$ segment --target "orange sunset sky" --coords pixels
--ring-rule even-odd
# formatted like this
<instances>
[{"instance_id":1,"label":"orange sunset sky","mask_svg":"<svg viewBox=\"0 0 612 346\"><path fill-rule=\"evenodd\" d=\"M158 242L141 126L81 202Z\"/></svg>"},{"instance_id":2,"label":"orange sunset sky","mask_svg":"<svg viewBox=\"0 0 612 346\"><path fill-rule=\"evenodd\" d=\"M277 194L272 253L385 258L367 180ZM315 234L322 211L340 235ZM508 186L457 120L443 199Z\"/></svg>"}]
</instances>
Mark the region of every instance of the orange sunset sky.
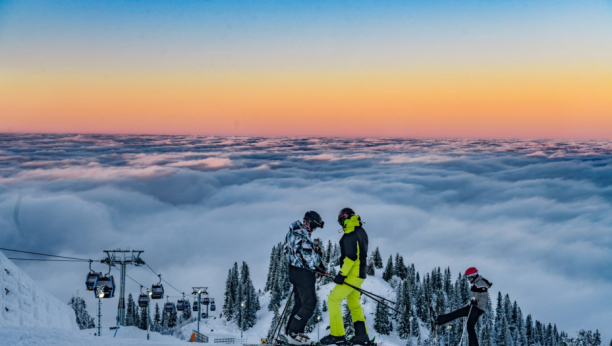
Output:
<instances>
[{"instance_id":1,"label":"orange sunset sky","mask_svg":"<svg viewBox=\"0 0 612 346\"><path fill-rule=\"evenodd\" d=\"M558 138L612 139L612 4L608 1L561 2L466 2L460 5L440 0L431 3L365 2L334 4L313 2L311 7L297 2L280 4L244 2L228 4L154 1L137 7L113 2L95 6L83 1L54 4L9 1L0 5L0 132L48 132L324 136Z\"/></svg>"}]
</instances>

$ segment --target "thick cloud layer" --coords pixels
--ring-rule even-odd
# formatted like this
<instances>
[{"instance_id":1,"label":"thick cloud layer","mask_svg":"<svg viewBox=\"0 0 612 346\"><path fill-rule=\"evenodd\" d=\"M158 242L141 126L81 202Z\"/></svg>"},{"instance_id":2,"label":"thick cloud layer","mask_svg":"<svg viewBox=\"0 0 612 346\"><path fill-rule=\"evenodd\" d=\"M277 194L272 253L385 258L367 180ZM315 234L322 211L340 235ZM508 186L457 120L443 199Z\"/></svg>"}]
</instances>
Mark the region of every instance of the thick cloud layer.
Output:
<instances>
[{"instance_id":1,"label":"thick cloud layer","mask_svg":"<svg viewBox=\"0 0 612 346\"><path fill-rule=\"evenodd\" d=\"M607 328L612 322L612 265L612 142L599 141L432 140L154 136L54 135L4 135L0 137L0 242L4 247L98 259L102 258L102 249L129 248L146 250L142 258L176 287L189 294L191 286L206 286L220 302L226 273L234 260L250 262L257 287L263 285L271 246L283 239L288 225L313 208L322 214L328 226L314 234L325 240L339 240L335 219L338 210L349 205L363 216L373 247L379 246L385 259L398 251L421 271L448 266L456 273L474 265L504 293L508 293L534 318L553 323L571 333L581 328L600 328L606 341L612 337ZM87 266L77 263L17 263L64 301L78 289L82 290ZM146 268L129 268L128 275L148 286L156 279ZM114 301L104 306L109 321L113 320ZM137 293L138 285L128 281L128 292ZM94 264L95 270L106 270L99 264Z\"/></svg>"}]
</instances>

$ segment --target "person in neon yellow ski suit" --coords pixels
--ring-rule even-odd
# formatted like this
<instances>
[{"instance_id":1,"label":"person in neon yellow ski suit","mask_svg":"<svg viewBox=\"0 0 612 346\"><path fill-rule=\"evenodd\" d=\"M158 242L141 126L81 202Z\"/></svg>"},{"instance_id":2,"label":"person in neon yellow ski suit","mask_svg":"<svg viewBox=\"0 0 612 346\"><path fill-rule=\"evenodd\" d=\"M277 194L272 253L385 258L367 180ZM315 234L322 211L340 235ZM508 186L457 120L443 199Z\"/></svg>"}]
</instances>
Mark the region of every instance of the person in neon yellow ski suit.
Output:
<instances>
[{"instance_id":1,"label":"person in neon yellow ski suit","mask_svg":"<svg viewBox=\"0 0 612 346\"><path fill-rule=\"evenodd\" d=\"M321 344L342 344L347 342L345 332L341 303L346 297L348 307L351 313L355 331L355 337L351 340L351 344L366 345L370 344L365 318L360 300L360 293L344 283L360 288L366 277L366 270L368 247L368 236L364 229L359 216L350 208L344 208L339 212L338 221L343 228L344 234L340 241L341 259L341 269L334 281L336 285L328 297L328 305L331 334L320 340Z\"/></svg>"}]
</instances>

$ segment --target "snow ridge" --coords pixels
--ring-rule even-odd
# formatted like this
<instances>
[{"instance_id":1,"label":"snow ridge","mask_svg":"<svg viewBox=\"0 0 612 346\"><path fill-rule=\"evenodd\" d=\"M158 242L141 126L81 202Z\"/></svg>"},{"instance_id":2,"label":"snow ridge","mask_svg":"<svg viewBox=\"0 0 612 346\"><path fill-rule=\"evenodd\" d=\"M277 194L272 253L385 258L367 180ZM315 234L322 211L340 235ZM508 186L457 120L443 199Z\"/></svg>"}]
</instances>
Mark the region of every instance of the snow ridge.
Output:
<instances>
[{"instance_id":1,"label":"snow ridge","mask_svg":"<svg viewBox=\"0 0 612 346\"><path fill-rule=\"evenodd\" d=\"M53 296L37 284L0 251L0 327L28 327L51 328L70 330L77 330L74 311L70 307Z\"/></svg>"}]
</instances>

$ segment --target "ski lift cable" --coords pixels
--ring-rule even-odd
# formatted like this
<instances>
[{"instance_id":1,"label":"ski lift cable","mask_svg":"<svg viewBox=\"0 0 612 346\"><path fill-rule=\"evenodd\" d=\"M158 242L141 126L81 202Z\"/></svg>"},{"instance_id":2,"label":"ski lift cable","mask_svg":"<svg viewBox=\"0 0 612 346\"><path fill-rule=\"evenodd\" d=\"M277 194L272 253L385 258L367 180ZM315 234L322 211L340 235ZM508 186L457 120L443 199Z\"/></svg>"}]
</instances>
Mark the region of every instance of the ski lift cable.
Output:
<instances>
[{"instance_id":1,"label":"ski lift cable","mask_svg":"<svg viewBox=\"0 0 612 346\"><path fill-rule=\"evenodd\" d=\"M161 275L156 272L146 263L145 264L155 275L160 276L158 277L172 288L178 292L182 294L184 292L179 290L167 281L161 277Z\"/></svg>"},{"instance_id":2,"label":"ski lift cable","mask_svg":"<svg viewBox=\"0 0 612 346\"><path fill-rule=\"evenodd\" d=\"M127 277L142 287L144 287L144 286L134 279L129 276L130 275L125 274L126 276Z\"/></svg>"},{"instance_id":3,"label":"ski lift cable","mask_svg":"<svg viewBox=\"0 0 612 346\"><path fill-rule=\"evenodd\" d=\"M4 250L5 251L22 253L38 255L52 257L68 259L84 261L89 261L89 259L86 259L71 257L62 256L45 254L41 253L32 252L19 250L4 248L0 248L0 250Z\"/></svg>"},{"instance_id":4,"label":"ski lift cable","mask_svg":"<svg viewBox=\"0 0 612 346\"><path fill-rule=\"evenodd\" d=\"M9 258L7 259L14 260L35 261L50 261L69 262L80 262L78 263L84 262L83 260L79 260L61 259L40 259L22 258Z\"/></svg>"}]
</instances>

